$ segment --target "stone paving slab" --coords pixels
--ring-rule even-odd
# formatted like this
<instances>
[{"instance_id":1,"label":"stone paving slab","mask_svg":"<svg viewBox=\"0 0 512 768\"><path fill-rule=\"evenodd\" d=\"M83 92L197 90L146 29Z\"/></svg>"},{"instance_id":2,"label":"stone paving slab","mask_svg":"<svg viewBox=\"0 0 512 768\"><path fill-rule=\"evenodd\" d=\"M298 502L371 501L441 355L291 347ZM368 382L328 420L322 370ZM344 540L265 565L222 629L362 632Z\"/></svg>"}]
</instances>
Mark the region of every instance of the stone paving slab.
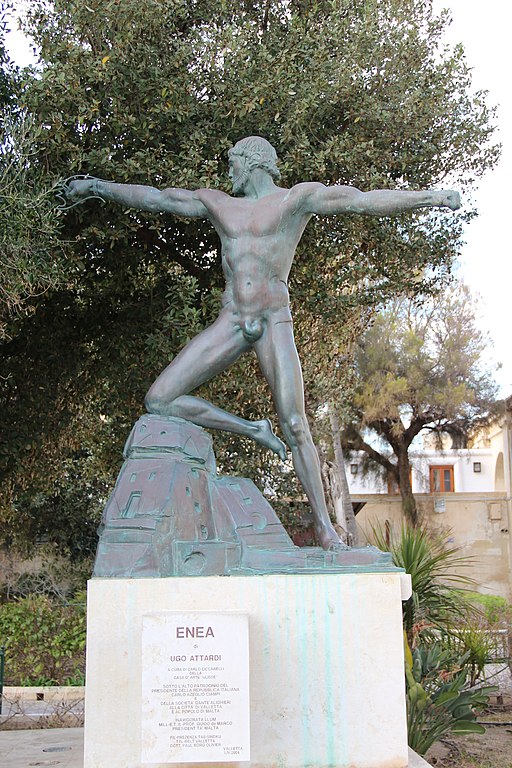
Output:
<instances>
[{"instance_id":1,"label":"stone paving slab","mask_svg":"<svg viewBox=\"0 0 512 768\"><path fill-rule=\"evenodd\" d=\"M30 768L38 766L45 768L52 766L56 768L83 768L83 728L67 728L63 729L52 729L30 730L0 731L0 768Z\"/></svg>"}]
</instances>

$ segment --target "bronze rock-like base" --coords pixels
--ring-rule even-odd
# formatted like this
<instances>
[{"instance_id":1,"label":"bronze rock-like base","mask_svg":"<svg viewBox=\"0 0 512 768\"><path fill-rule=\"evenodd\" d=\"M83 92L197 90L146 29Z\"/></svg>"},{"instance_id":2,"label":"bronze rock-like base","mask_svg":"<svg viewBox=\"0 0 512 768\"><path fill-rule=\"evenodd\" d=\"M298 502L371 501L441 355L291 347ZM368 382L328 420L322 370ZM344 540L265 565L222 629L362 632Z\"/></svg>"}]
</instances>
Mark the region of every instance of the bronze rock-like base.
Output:
<instances>
[{"instance_id":1,"label":"bronze rock-like base","mask_svg":"<svg viewBox=\"0 0 512 768\"><path fill-rule=\"evenodd\" d=\"M125 460L112 495L104 511L94 570L94 577L120 577L127 578L180 576L243 575L279 573L311 573L395 571L390 555L372 547L354 548L332 553L317 547L296 547L269 503L249 478L218 476L210 435L201 428L181 419L146 414L137 421L125 446Z\"/></svg>"}]
</instances>

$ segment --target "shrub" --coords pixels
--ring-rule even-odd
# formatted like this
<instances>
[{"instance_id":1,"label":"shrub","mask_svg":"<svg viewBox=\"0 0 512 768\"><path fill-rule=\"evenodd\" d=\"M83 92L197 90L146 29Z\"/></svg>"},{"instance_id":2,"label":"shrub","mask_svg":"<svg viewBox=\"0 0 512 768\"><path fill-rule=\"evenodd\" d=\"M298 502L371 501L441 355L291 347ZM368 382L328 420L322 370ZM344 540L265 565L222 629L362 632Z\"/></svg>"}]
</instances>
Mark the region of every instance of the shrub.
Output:
<instances>
[{"instance_id":1,"label":"shrub","mask_svg":"<svg viewBox=\"0 0 512 768\"><path fill-rule=\"evenodd\" d=\"M409 746L420 754L424 754L435 741L450 732L483 733L486 728L475 722L475 711L486 704L490 693L498 689L492 686L475 687L475 683L490 657L492 638L478 622L482 615L466 597L469 593L453 587L475 583L458 570L467 565L467 558L462 556L459 548L449 547L441 534L424 528L413 528L403 524L399 534L374 526L372 530L374 539L379 548L390 551L395 565L403 568L412 576L412 597L403 603L408 740Z\"/></svg>"},{"instance_id":2,"label":"shrub","mask_svg":"<svg viewBox=\"0 0 512 768\"><path fill-rule=\"evenodd\" d=\"M482 594L475 592L468 592L463 595L468 601L480 609L484 615L489 625L493 626L496 628L500 627L507 628L512 621L512 607L505 598L499 596Z\"/></svg>"},{"instance_id":3,"label":"shrub","mask_svg":"<svg viewBox=\"0 0 512 768\"><path fill-rule=\"evenodd\" d=\"M85 666L85 640L86 634L85 595L79 594L73 604L64 604L45 595L34 595L0 605L0 644L6 648L5 681L7 685L59 685L74 684L83 681Z\"/></svg>"}]
</instances>

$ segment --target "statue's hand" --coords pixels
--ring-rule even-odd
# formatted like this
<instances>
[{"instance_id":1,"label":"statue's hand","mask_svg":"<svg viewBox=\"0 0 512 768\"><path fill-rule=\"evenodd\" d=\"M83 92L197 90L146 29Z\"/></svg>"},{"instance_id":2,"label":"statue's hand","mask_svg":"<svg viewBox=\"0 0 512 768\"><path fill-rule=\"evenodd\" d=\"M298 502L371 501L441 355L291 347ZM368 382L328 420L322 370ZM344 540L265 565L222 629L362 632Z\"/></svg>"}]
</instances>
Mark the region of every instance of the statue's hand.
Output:
<instances>
[{"instance_id":1,"label":"statue's hand","mask_svg":"<svg viewBox=\"0 0 512 768\"><path fill-rule=\"evenodd\" d=\"M56 194L60 201L62 201L58 207L63 210L73 207L83 200L93 197L98 197L93 185L96 180L94 177L80 175L70 177L59 183L56 190Z\"/></svg>"},{"instance_id":2,"label":"statue's hand","mask_svg":"<svg viewBox=\"0 0 512 768\"><path fill-rule=\"evenodd\" d=\"M71 202L75 202L92 194L93 192L92 187L93 179L73 179L67 180L63 183L63 191L67 199Z\"/></svg>"},{"instance_id":3,"label":"statue's hand","mask_svg":"<svg viewBox=\"0 0 512 768\"><path fill-rule=\"evenodd\" d=\"M440 206L447 207L454 211L461 207L460 194L453 190L441 190L440 193L441 197L441 201Z\"/></svg>"}]
</instances>

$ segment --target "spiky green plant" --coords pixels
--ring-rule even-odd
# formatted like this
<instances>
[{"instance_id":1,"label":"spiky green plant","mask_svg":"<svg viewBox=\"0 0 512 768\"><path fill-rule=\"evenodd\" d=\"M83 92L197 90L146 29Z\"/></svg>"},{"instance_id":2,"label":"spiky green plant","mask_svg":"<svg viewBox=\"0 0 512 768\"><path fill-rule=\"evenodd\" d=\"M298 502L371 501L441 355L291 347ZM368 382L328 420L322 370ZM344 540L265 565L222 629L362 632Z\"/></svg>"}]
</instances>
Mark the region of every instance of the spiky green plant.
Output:
<instances>
[{"instance_id":1,"label":"spiky green plant","mask_svg":"<svg viewBox=\"0 0 512 768\"><path fill-rule=\"evenodd\" d=\"M410 747L420 754L424 754L434 742L447 733L483 733L485 729L476 720L476 711L487 703L489 695L497 689L492 686L474 686L483 662L481 637L478 645L476 634L470 632L475 611L462 588L474 584L473 580L461 572L468 564L469 558L462 555L460 548L447 545L447 533L433 532L424 527L414 528L404 524L398 532L385 529L377 524L372 526L372 538L380 549L391 552L394 564L412 575L412 597L403 604L408 741Z\"/></svg>"},{"instance_id":2,"label":"spiky green plant","mask_svg":"<svg viewBox=\"0 0 512 768\"><path fill-rule=\"evenodd\" d=\"M426 527L416 528L403 524L399 532L386 530L378 524L374 524L371 529L374 542L381 550L391 552L394 564L404 569L412 578L412 597L403 604L404 627L406 631L409 644L413 647L415 635L419 628L430 627L447 631L453 625L460 624L460 620L467 615L471 608L460 592L460 587L468 587L475 582L460 571L468 566L470 558L461 554L461 548L447 545L446 536L438 532L429 531ZM454 586L459 588L456 592Z\"/></svg>"},{"instance_id":3,"label":"spiky green plant","mask_svg":"<svg viewBox=\"0 0 512 768\"><path fill-rule=\"evenodd\" d=\"M448 733L484 733L485 729L481 724L476 722L476 712L487 704L489 695L498 689L494 686L483 686L475 687L468 685L469 669L468 664L470 653L460 654L437 641L429 645L424 645L421 640L413 651L405 643L405 665L406 677L408 742L410 747L420 754L424 755L433 743Z\"/></svg>"}]
</instances>

